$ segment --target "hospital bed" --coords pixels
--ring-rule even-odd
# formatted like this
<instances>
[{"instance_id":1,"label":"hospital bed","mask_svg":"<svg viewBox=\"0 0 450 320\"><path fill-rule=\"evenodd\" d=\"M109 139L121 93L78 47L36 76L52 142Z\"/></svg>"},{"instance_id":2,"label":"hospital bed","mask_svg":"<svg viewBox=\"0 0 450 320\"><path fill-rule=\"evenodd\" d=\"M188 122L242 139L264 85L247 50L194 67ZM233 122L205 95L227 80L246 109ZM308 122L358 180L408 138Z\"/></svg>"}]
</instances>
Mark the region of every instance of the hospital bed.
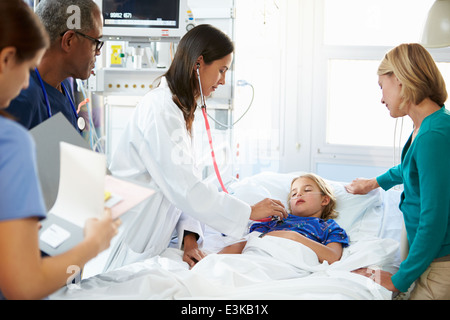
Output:
<instances>
[{"instance_id":1,"label":"hospital bed","mask_svg":"<svg viewBox=\"0 0 450 320\"><path fill-rule=\"evenodd\" d=\"M355 299L359 300L374 299L392 299L391 292L378 285L370 279L350 272L361 267L377 267L395 274L402 259L401 247L403 224L402 215L398 208L401 192L397 190L384 191L378 188L367 195L351 195L344 190L345 183L329 181L337 198L337 209L339 216L336 220L348 233L350 240L350 246L345 248L341 260L331 265L319 263L315 254L308 248L299 243L284 239L272 237L255 237L251 235L243 254L239 255L221 255L216 253L225 246L239 239L231 239L211 229L207 229L203 249L210 254L191 269L182 260L182 252L175 248L169 247L160 255L82 280L81 283L68 285L52 295L49 299L228 299L267 299L271 300L302 299ZM288 174L272 173L262 173L229 185L228 191L244 201L253 204L267 197L281 200L287 207L287 197L292 179L301 173L297 172Z\"/></svg>"}]
</instances>

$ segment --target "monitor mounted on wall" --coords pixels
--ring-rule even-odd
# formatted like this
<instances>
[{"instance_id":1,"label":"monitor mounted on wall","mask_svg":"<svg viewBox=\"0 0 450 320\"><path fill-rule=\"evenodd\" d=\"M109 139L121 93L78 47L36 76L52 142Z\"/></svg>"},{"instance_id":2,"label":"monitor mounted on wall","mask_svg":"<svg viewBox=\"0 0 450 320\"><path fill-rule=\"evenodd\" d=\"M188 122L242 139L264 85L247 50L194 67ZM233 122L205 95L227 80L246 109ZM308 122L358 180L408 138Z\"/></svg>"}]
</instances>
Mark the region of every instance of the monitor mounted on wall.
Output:
<instances>
[{"instance_id":1,"label":"monitor mounted on wall","mask_svg":"<svg viewBox=\"0 0 450 320\"><path fill-rule=\"evenodd\" d=\"M187 0L94 0L99 6L103 15L103 35L106 40L119 40L148 39L156 41L178 41L186 32L193 20L192 15L187 6Z\"/></svg>"}]
</instances>

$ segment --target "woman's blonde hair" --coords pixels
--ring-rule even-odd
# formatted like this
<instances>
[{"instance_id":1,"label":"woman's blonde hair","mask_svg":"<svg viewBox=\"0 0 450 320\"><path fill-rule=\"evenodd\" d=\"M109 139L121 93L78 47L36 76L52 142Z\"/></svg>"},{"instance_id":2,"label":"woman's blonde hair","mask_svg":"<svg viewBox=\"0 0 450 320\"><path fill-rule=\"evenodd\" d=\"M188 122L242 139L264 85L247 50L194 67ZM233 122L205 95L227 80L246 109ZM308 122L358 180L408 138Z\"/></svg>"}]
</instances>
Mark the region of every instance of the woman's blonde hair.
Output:
<instances>
[{"instance_id":1,"label":"woman's blonde hair","mask_svg":"<svg viewBox=\"0 0 450 320\"><path fill-rule=\"evenodd\" d=\"M378 76L385 75L395 75L402 85L401 93L402 101L400 108L402 108L409 103L420 104L424 99L429 98L442 107L448 98L445 81L443 77L431 55L421 44L401 44L386 54L379 67L378 72Z\"/></svg>"},{"instance_id":2,"label":"woman's blonde hair","mask_svg":"<svg viewBox=\"0 0 450 320\"><path fill-rule=\"evenodd\" d=\"M310 179L317 185L320 190L322 194L328 196L330 200L329 202L323 209L321 218L324 220L335 219L338 217L338 212L335 210L336 206L336 198L331 187L326 183L324 179L317 175L313 173L307 173L293 179L291 183L291 188L295 181L301 178L306 178ZM292 212L291 205L290 207L291 192L289 192L288 201L288 208L290 212Z\"/></svg>"}]
</instances>

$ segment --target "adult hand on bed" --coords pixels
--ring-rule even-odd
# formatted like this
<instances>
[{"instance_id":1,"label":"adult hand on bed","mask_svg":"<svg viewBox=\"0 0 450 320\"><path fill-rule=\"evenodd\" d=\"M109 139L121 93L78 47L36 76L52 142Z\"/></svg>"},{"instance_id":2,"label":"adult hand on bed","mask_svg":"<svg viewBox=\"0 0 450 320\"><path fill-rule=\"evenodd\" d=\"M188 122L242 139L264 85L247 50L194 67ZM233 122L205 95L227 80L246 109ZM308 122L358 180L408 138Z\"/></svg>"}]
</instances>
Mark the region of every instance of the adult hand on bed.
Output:
<instances>
[{"instance_id":1,"label":"adult hand on bed","mask_svg":"<svg viewBox=\"0 0 450 320\"><path fill-rule=\"evenodd\" d=\"M204 252L199 249L198 250L198 245L196 237L192 234L191 234L184 237L184 248L183 261L189 264L190 268L194 267L196 263L203 259L206 255Z\"/></svg>"},{"instance_id":2,"label":"adult hand on bed","mask_svg":"<svg viewBox=\"0 0 450 320\"><path fill-rule=\"evenodd\" d=\"M207 255L204 252L197 248L195 249L185 250L184 253L183 257L183 261L189 264L190 268L194 267L196 263L197 263L203 259Z\"/></svg>"},{"instance_id":3,"label":"adult hand on bed","mask_svg":"<svg viewBox=\"0 0 450 320\"><path fill-rule=\"evenodd\" d=\"M394 285L391 279L392 275L391 273L378 269L365 268L361 268L353 271L352 272L366 277L377 283L390 291L395 292L399 292L399 291Z\"/></svg>"},{"instance_id":4,"label":"adult hand on bed","mask_svg":"<svg viewBox=\"0 0 450 320\"><path fill-rule=\"evenodd\" d=\"M250 219L254 221L258 221L270 217L277 216L283 219L287 218L288 214L280 200L266 199L250 207L252 208L251 212Z\"/></svg>"},{"instance_id":5,"label":"adult hand on bed","mask_svg":"<svg viewBox=\"0 0 450 320\"><path fill-rule=\"evenodd\" d=\"M377 178L369 179L364 179L360 178L355 180L350 184L345 186L346 191L349 193L357 195L364 195L375 189L379 187L379 185L376 179Z\"/></svg>"}]
</instances>

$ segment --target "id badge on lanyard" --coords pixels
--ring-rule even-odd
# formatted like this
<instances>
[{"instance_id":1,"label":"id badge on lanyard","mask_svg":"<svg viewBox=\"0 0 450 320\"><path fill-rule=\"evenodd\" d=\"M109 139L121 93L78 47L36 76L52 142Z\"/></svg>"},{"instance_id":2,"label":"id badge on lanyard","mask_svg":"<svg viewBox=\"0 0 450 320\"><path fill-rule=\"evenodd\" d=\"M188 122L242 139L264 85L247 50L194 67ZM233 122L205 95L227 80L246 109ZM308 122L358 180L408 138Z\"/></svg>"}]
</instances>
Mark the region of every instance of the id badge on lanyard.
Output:
<instances>
[{"instance_id":1,"label":"id badge on lanyard","mask_svg":"<svg viewBox=\"0 0 450 320\"><path fill-rule=\"evenodd\" d=\"M63 87L64 92L68 99L74 113L75 117L77 120L77 126L80 131L83 131L86 127L86 123L83 117L78 116L74 103L71 98L67 89L64 84L65 83L61 83L62 89ZM52 113L49 100L48 97L43 81L37 68L35 68L35 71L40 83L44 96L45 102L46 104L48 117L50 118L52 117Z\"/></svg>"}]
</instances>

